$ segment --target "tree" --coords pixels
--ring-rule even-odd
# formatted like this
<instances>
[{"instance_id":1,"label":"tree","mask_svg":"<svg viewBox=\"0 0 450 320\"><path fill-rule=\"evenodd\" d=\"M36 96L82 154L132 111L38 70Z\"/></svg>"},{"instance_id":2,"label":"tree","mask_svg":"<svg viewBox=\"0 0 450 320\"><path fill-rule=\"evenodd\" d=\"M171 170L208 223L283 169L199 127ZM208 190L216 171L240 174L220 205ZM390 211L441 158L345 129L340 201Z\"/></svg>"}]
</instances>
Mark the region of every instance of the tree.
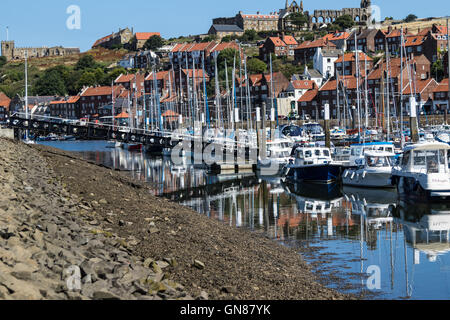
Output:
<instances>
[{"instance_id":1,"label":"tree","mask_svg":"<svg viewBox=\"0 0 450 320\"><path fill-rule=\"evenodd\" d=\"M221 70L225 68L225 59L227 62L227 66L232 68L233 64L234 58L236 58L236 66L238 66L240 62L240 58L238 50L232 48L228 48L223 50L222 50L218 56L217 61L219 70Z\"/></svg>"},{"instance_id":2,"label":"tree","mask_svg":"<svg viewBox=\"0 0 450 320\"><path fill-rule=\"evenodd\" d=\"M355 25L355 21L353 20L352 16L348 15L342 15L335 20L334 24L338 26L339 26L341 31L352 27Z\"/></svg>"},{"instance_id":3,"label":"tree","mask_svg":"<svg viewBox=\"0 0 450 320\"><path fill-rule=\"evenodd\" d=\"M305 26L309 21L307 17L307 16L302 13L297 12L295 13L291 13L288 17L287 19L291 24L295 26L299 29Z\"/></svg>"},{"instance_id":4,"label":"tree","mask_svg":"<svg viewBox=\"0 0 450 320\"><path fill-rule=\"evenodd\" d=\"M93 86L97 84L96 73L91 71L87 71L83 73L79 80L77 84L80 89L84 86Z\"/></svg>"},{"instance_id":5,"label":"tree","mask_svg":"<svg viewBox=\"0 0 450 320\"><path fill-rule=\"evenodd\" d=\"M267 64L261 60L257 58L252 58L247 61L247 67L248 73L253 74L261 73L265 73L267 70Z\"/></svg>"},{"instance_id":6,"label":"tree","mask_svg":"<svg viewBox=\"0 0 450 320\"><path fill-rule=\"evenodd\" d=\"M412 22L414 21L418 18L417 16L413 14L410 14L403 20L408 23L408 22Z\"/></svg>"},{"instance_id":7,"label":"tree","mask_svg":"<svg viewBox=\"0 0 450 320\"><path fill-rule=\"evenodd\" d=\"M147 50L155 51L160 48L164 45L164 41L163 40L160 36L156 35L155 35L151 37L145 42L145 43L143 47L146 51Z\"/></svg>"},{"instance_id":8,"label":"tree","mask_svg":"<svg viewBox=\"0 0 450 320\"><path fill-rule=\"evenodd\" d=\"M0 56L0 68L2 68L7 62L7 60L5 56Z\"/></svg>"},{"instance_id":9,"label":"tree","mask_svg":"<svg viewBox=\"0 0 450 320\"><path fill-rule=\"evenodd\" d=\"M247 30L246 30L242 36L240 38L241 41L244 42L250 42L260 40L262 39L255 30L251 29Z\"/></svg>"},{"instance_id":10,"label":"tree","mask_svg":"<svg viewBox=\"0 0 450 320\"><path fill-rule=\"evenodd\" d=\"M436 81L440 82L444 76L445 72L444 67L442 60L438 60L432 64L431 71L431 75L436 77Z\"/></svg>"},{"instance_id":11,"label":"tree","mask_svg":"<svg viewBox=\"0 0 450 320\"><path fill-rule=\"evenodd\" d=\"M67 93L64 82L61 75L57 70L53 69L47 69L44 73L37 81L34 87L34 94L44 96L60 95L61 96Z\"/></svg>"},{"instance_id":12,"label":"tree","mask_svg":"<svg viewBox=\"0 0 450 320\"><path fill-rule=\"evenodd\" d=\"M82 57L81 57L75 66L75 70L76 70L95 69L98 65L93 56L91 55L86 55Z\"/></svg>"}]
</instances>

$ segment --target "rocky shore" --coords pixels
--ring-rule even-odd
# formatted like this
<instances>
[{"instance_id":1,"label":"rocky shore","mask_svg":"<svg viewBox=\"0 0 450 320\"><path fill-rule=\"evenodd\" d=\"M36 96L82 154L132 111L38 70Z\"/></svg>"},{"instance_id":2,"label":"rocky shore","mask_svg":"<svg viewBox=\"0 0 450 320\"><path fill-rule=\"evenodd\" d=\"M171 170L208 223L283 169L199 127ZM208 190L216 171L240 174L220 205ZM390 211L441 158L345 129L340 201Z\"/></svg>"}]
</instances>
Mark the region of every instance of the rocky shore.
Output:
<instances>
[{"instance_id":1,"label":"rocky shore","mask_svg":"<svg viewBox=\"0 0 450 320\"><path fill-rule=\"evenodd\" d=\"M85 161L69 153L42 146L30 146L10 140L0 138L0 280L0 299L26 300L55 299L59 300L76 299L102 300L117 299L142 299L159 300L163 299L266 300L333 300L354 298L325 287L317 282L317 278L295 250L283 247L259 235L227 226L167 200L151 196L149 186L135 181L123 174Z\"/></svg>"}]
</instances>

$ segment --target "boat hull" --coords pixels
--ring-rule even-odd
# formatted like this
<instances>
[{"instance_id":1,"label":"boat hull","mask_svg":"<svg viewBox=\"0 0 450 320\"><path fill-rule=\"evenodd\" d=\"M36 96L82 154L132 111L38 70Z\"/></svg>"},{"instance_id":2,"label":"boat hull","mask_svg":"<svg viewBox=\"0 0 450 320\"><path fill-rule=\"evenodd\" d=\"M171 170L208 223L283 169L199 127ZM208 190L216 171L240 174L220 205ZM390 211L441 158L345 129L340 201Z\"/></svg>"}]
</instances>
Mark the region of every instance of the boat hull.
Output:
<instances>
[{"instance_id":1,"label":"boat hull","mask_svg":"<svg viewBox=\"0 0 450 320\"><path fill-rule=\"evenodd\" d=\"M393 188L394 186L391 180L391 173L381 172L383 173L371 172L366 172L365 174L361 171L347 170L342 177L342 181L343 185L356 187L369 188Z\"/></svg>"},{"instance_id":2,"label":"boat hull","mask_svg":"<svg viewBox=\"0 0 450 320\"><path fill-rule=\"evenodd\" d=\"M287 178L292 181L297 182L304 181L314 183L320 183L329 184L340 180L342 166L338 165L328 164L323 164L321 165L297 166L293 165L288 167Z\"/></svg>"},{"instance_id":3,"label":"boat hull","mask_svg":"<svg viewBox=\"0 0 450 320\"><path fill-rule=\"evenodd\" d=\"M424 202L430 202L430 201L434 203L439 202L443 202L450 203L450 188L442 189L427 189L423 188L419 181L413 177L393 176L393 181L397 188L400 198L406 200L410 200Z\"/></svg>"}]
</instances>

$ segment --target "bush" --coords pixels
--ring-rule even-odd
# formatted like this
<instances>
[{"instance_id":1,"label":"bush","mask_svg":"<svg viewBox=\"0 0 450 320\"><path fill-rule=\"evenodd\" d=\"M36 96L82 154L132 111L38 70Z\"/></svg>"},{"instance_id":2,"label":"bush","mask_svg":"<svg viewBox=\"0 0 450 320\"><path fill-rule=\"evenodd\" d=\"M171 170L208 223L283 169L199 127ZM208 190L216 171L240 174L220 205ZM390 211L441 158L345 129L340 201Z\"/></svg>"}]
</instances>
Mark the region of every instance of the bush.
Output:
<instances>
[{"instance_id":1,"label":"bush","mask_svg":"<svg viewBox=\"0 0 450 320\"><path fill-rule=\"evenodd\" d=\"M412 22L416 20L417 20L418 17L417 16L413 14L409 14L404 20L406 22Z\"/></svg>"}]
</instances>

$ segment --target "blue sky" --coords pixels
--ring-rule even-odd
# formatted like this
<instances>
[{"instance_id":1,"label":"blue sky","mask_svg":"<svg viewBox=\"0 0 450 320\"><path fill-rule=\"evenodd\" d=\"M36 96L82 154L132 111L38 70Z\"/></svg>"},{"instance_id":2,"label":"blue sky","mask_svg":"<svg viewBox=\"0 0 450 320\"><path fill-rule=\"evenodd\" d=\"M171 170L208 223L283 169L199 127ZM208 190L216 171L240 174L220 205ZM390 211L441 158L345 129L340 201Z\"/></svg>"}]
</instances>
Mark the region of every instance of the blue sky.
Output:
<instances>
[{"instance_id":1,"label":"blue sky","mask_svg":"<svg viewBox=\"0 0 450 320\"><path fill-rule=\"evenodd\" d=\"M49 46L60 45L70 47L80 47L82 51L88 50L96 40L120 28L133 27L135 32L160 32L164 38L176 37L183 35L207 33L211 25L212 17L233 16L241 10L247 13L268 13L284 7L285 0L228 0L224 1L210 0L167 0L163 1L147 0L42 0L38 1L22 0L1 0L0 7L0 36L2 40L6 39L6 26L9 26L10 40L15 40L17 46ZM436 16L450 15L450 4L448 0L429 0L425 2L417 0L374 0L373 3L381 8L381 17L392 16L396 18L403 18L412 12L421 18ZM305 10L350 8L359 6L361 0L322 0L318 1L304 0ZM78 5L81 10L81 30L70 30L65 26L69 15L65 12L70 5Z\"/></svg>"}]
</instances>

